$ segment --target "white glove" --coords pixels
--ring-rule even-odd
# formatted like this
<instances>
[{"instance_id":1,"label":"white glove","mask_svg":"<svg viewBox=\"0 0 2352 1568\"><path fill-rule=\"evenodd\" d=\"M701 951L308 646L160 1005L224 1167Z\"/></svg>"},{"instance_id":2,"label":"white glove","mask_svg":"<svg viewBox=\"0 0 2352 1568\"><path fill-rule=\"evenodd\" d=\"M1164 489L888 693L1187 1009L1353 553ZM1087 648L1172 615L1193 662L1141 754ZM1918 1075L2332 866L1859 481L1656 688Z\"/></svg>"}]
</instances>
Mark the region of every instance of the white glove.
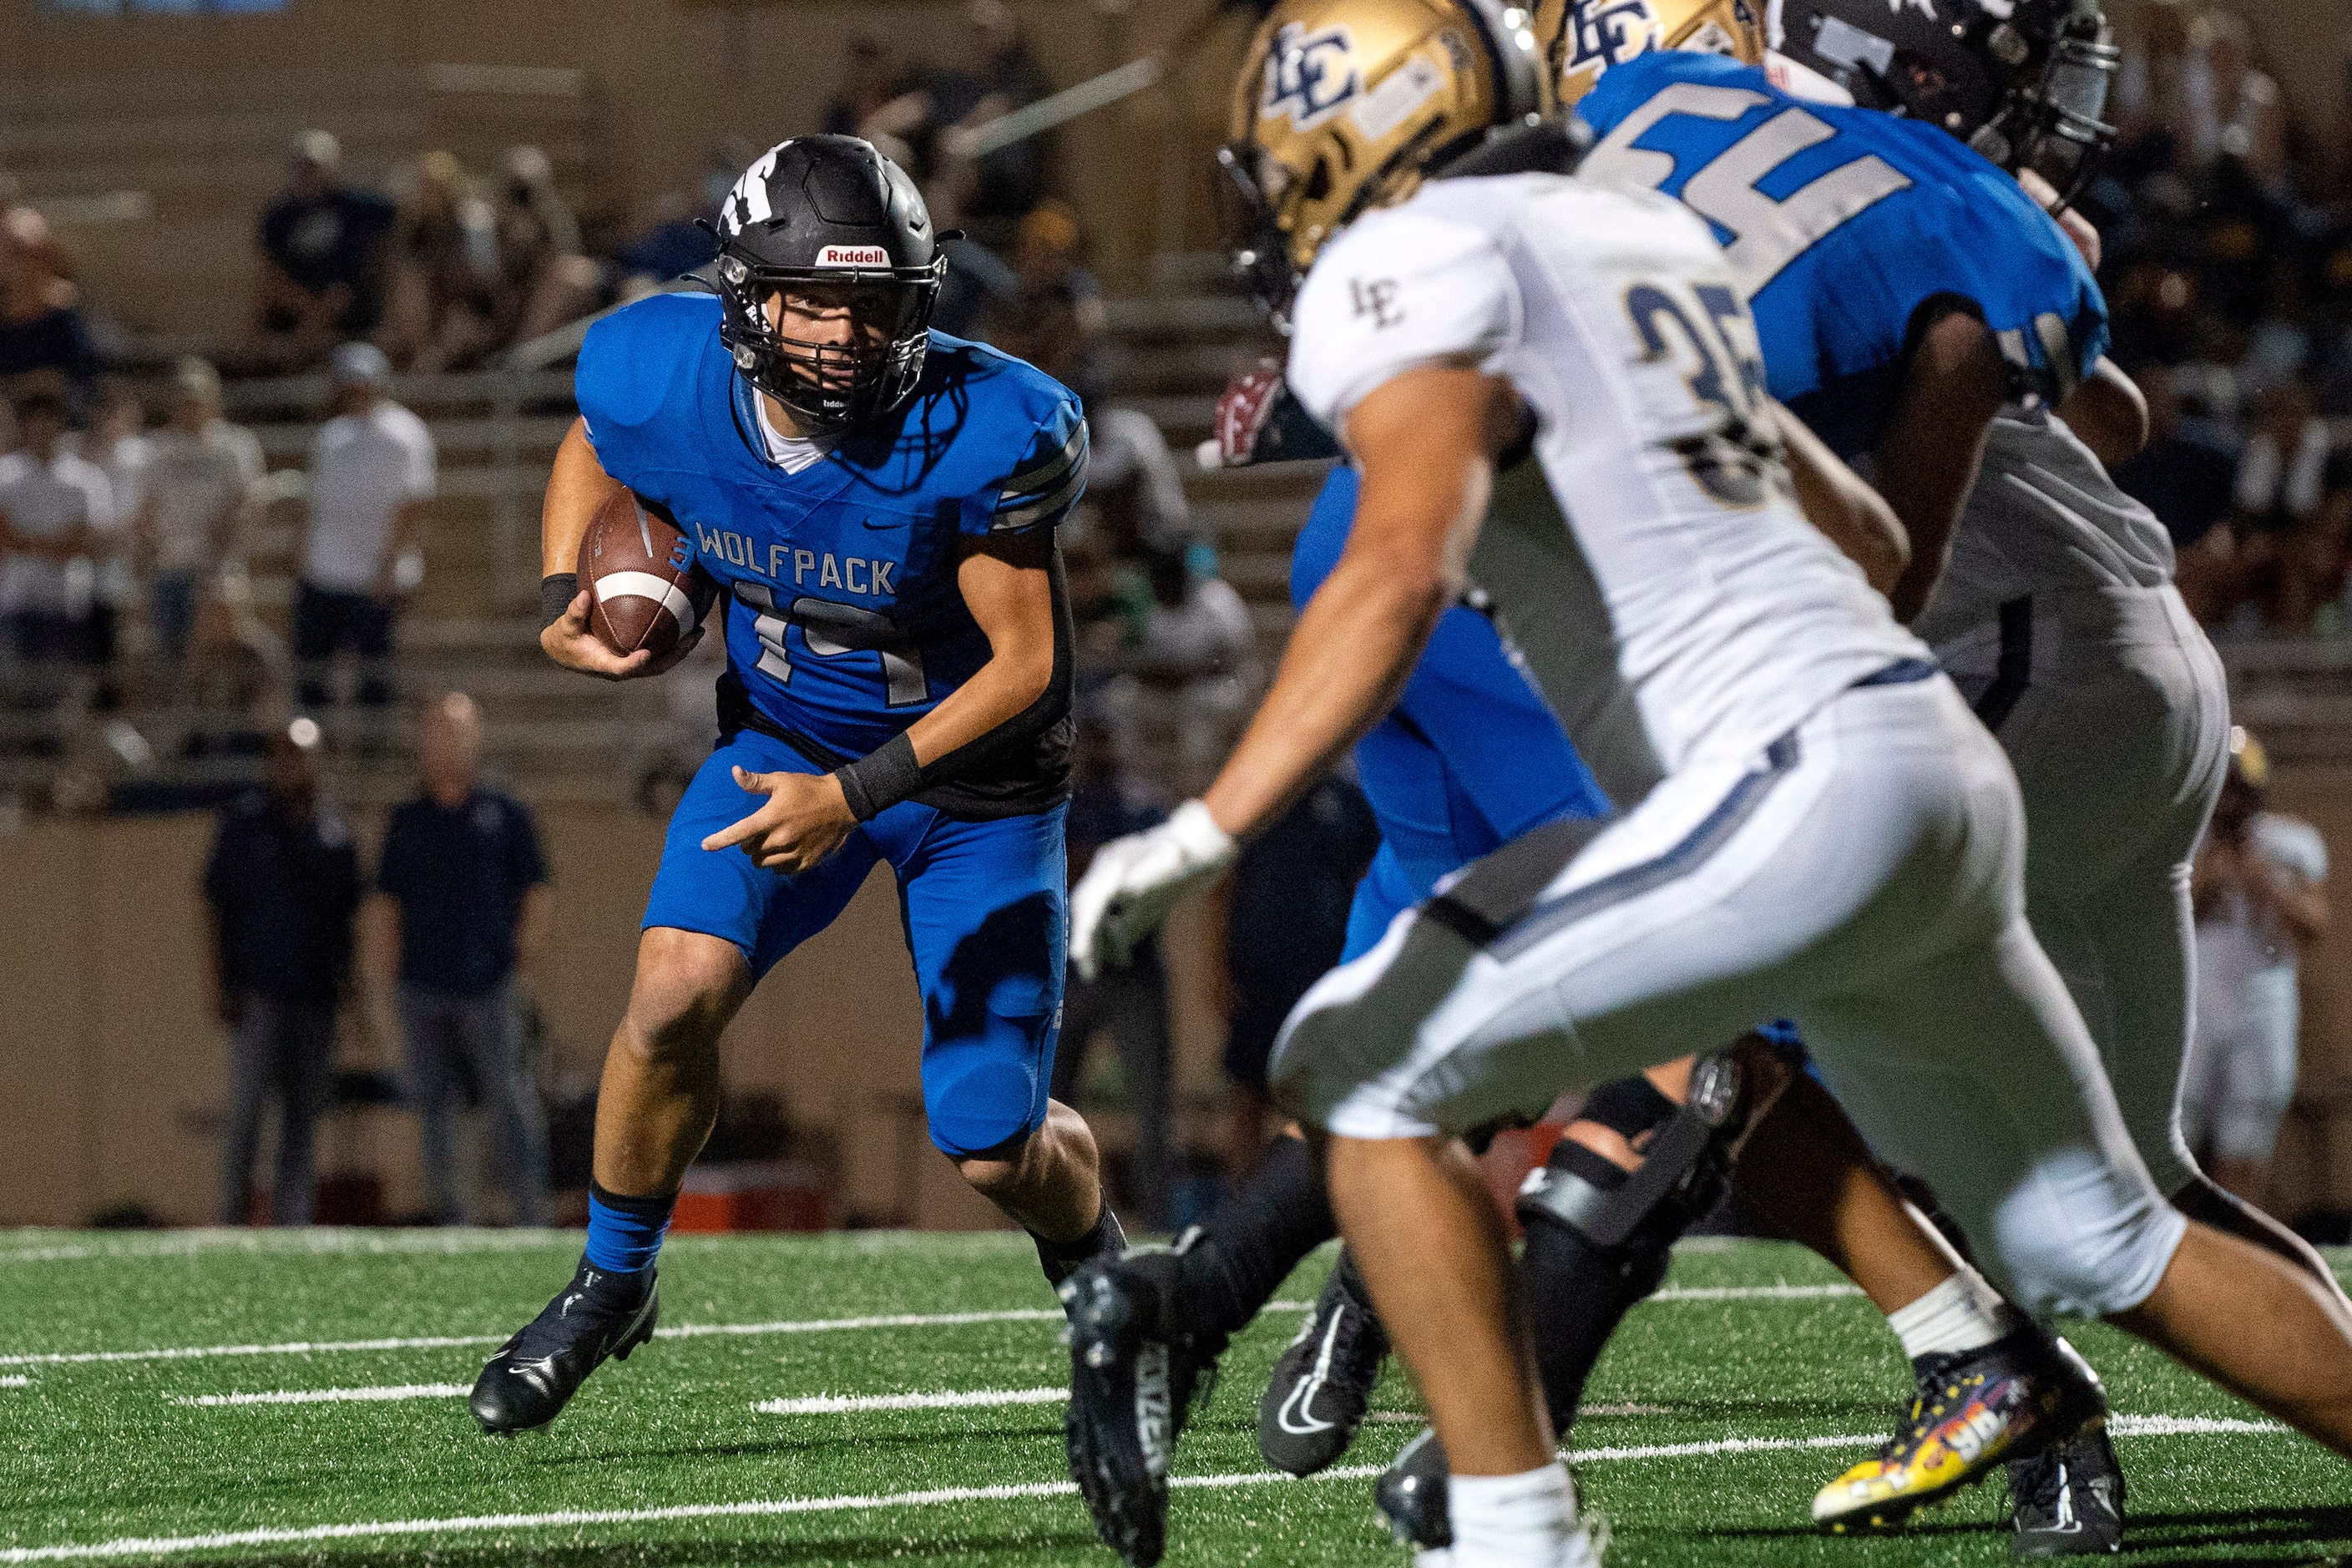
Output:
<instances>
[{"instance_id":1,"label":"white glove","mask_svg":"<svg viewBox=\"0 0 2352 1568\"><path fill-rule=\"evenodd\" d=\"M1171 909L1186 892L1221 874L1238 851L1234 840L1218 826L1205 805L1197 799L1185 802L1162 825L1123 837L1103 846L1071 896L1070 957L1081 978L1091 981L1103 966L1128 963L1135 946L1163 921Z\"/></svg>"}]
</instances>

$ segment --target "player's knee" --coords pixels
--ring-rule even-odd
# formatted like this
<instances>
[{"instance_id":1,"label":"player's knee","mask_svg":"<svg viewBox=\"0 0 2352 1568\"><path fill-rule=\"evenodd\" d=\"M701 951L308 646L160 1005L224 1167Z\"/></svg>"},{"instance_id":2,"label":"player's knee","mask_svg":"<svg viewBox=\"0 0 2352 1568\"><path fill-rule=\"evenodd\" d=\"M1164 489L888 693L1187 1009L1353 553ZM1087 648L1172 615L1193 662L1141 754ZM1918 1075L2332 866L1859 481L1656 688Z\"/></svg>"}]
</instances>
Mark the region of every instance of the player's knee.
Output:
<instances>
[{"instance_id":1,"label":"player's knee","mask_svg":"<svg viewBox=\"0 0 2352 1568\"><path fill-rule=\"evenodd\" d=\"M1030 1139L1024 1137L1013 1150L983 1155L967 1155L956 1158L957 1169L975 1193L995 1202L1008 1197L1022 1184Z\"/></svg>"},{"instance_id":2,"label":"player's knee","mask_svg":"<svg viewBox=\"0 0 2352 1568\"><path fill-rule=\"evenodd\" d=\"M2105 1318L2137 1306L2158 1286L2186 1230L2186 1221L2147 1181L2132 1179L2092 1152L2076 1152L2052 1159L2000 1204L1990 1219L1994 1269L2011 1301L2037 1317L2064 1313Z\"/></svg>"},{"instance_id":3,"label":"player's knee","mask_svg":"<svg viewBox=\"0 0 2352 1568\"><path fill-rule=\"evenodd\" d=\"M652 1061L705 1050L713 1046L748 988L748 965L733 944L697 933L656 928L645 933L625 1018L615 1043Z\"/></svg>"},{"instance_id":4,"label":"player's knee","mask_svg":"<svg viewBox=\"0 0 2352 1568\"><path fill-rule=\"evenodd\" d=\"M1267 1066L1268 1090L1276 1104L1307 1128L1328 1128L1331 1111L1378 1073L1378 1065L1402 1059L1409 1049L1412 1025L1402 1007L1375 1005L1367 995L1379 978L1382 946L1373 953L1328 973L1307 993L1281 1030Z\"/></svg>"}]
</instances>

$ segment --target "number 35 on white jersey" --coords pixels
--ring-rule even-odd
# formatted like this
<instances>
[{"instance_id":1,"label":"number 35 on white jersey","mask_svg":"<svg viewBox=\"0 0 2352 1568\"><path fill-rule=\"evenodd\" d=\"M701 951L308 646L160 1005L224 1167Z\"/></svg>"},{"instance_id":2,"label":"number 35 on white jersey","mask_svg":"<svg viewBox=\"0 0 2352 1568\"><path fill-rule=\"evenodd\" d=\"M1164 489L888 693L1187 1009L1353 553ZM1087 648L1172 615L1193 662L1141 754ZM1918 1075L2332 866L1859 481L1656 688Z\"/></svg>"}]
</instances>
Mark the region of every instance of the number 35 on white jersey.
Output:
<instances>
[{"instance_id":1,"label":"number 35 on white jersey","mask_svg":"<svg viewBox=\"0 0 2352 1568\"><path fill-rule=\"evenodd\" d=\"M1288 380L1309 412L1336 429L1360 399L1404 372L1432 364L1472 364L1513 384L1538 421L1537 454L1611 621L1616 659L1659 760L1670 770L1703 757L1747 757L1858 679L1926 648L1894 623L1882 599L1796 510L1768 408L1754 327L1730 265L1702 222L1673 198L1550 174L1434 181L1402 205L1361 217L1318 257L1295 308ZM1546 689L1609 672L1535 669Z\"/></svg>"}]
</instances>

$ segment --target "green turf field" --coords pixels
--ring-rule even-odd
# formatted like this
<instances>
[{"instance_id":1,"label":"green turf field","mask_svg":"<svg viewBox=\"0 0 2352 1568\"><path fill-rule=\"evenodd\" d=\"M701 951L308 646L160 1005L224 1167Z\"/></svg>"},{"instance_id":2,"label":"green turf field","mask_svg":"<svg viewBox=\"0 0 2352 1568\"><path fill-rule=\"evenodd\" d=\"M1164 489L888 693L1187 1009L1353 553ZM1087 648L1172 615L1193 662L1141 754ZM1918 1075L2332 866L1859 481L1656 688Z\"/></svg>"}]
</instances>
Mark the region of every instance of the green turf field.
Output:
<instances>
[{"instance_id":1,"label":"green turf field","mask_svg":"<svg viewBox=\"0 0 2352 1568\"><path fill-rule=\"evenodd\" d=\"M0 1232L0 1563L78 1561L498 1564L966 1563L1109 1564L1065 1477L1058 1389L1067 1372L1052 1301L1019 1236L677 1238L665 1253L664 1338L598 1374L550 1431L513 1441L482 1438L452 1392L570 1273L576 1235L404 1232L62 1234ZM1997 1482L1895 1541L1822 1541L1803 1525L1811 1492L1886 1430L1905 1371L1879 1320L1807 1254L1745 1243L1685 1249L1665 1297L1639 1310L1595 1377L1578 1447L1587 1508L1609 1521L1611 1564L1993 1563L2008 1561ZM2115 1394L2136 1530L2128 1563L2309 1563L2352 1552L2352 1470L2116 1335L2093 1327L2077 1336ZM1301 1483L1264 1472L1255 1452L1255 1400L1274 1355L1298 1322L1297 1306L1266 1313L1227 1357L1224 1385L1180 1447L1171 1563L1402 1563L1375 1523L1364 1468ZM1384 1462L1413 1431L1410 1389L1393 1373L1353 1461ZM895 1408L813 1408L811 1401L917 1395ZM1302 1301L1319 1279L1319 1261L1290 1284ZM939 1394L1000 1395L950 1406Z\"/></svg>"}]
</instances>

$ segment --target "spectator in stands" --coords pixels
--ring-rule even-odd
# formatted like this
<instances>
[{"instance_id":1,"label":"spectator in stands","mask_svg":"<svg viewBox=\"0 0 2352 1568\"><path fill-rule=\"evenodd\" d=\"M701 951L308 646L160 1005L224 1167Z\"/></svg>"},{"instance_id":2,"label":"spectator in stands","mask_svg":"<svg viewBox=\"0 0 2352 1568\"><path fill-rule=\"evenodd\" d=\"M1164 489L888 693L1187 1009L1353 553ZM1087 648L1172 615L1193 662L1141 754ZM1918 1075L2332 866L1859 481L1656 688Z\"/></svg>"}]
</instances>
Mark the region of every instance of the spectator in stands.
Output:
<instances>
[{"instance_id":1,"label":"spectator in stands","mask_svg":"<svg viewBox=\"0 0 2352 1568\"><path fill-rule=\"evenodd\" d=\"M2147 505L2166 525L2177 551L2188 552L2229 515L2235 493L2237 458L2227 431L2210 418L2192 416L2185 406L2173 368L2157 364L2147 368L2137 379L2147 402L2150 438L2140 452L2117 468L2114 475L2118 487Z\"/></svg>"},{"instance_id":2,"label":"spectator in stands","mask_svg":"<svg viewBox=\"0 0 2352 1568\"><path fill-rule=\"evenodd\" d=\"M2230 772L2193 873L2192 896L2197 916L2196 1033L2182 1093L2183 1131L2219 1184L2252 1203L2265 1201L2269 1164L2281 1121L2293 1097L2298 1068L2299 954L2324 932L2329 921L2325 844L2315 828L2299 819L2263 809L2269 770L2264 752L2243 729L2232 727Z\"/></svg>"},{"instance_id":3,"label":"spectator in stands","mask_svg":"<svg viewBox=\"0 0 2352 1568\"><path fill-rule=\"evenodd\" d=\"M281 1110L270 1216L278 1226L307 1226L312 1213L314 1129L331 1103L334 1027L338 1004L347 975L362 887L353 835L331 805L320 798L315 761L321 733L314 721L299 717L270 735L265 787L239 798L222 814L204 879L215 1016L232 1034L230 1095L223 1138L220 1218L226 1226L247 1223L261 1119L273 1092Z\"/></svg>"},{"instance_id":4,"label":"spectator in stands","mask_svg":"<svg viewBox=\"0 0 2352 1568\"><path fill-rule=\"evenodd\" d=\"M0 391L44 379L62 379L69 416L84 409L97 389L98 356L75 285L67 273L64 254L41 215L30 206L12 205L0 210Z\"/></svg>"},{"instance_id":5,"label":"spectator in stands","mask_svg":"<svg viewBox=\"0 0 2352 1568\"><path fill-rule=\"evenodd\" d=\"M420 713L421 793L392 814L366 923L370 980L379 994L378 1017L388 1015L381 995L396 983L398 1014L405 1033L407 1090L420 1121L428 1215L436 1224L473 1223L476 1214L472 1184L460 1170L452 1121L468 1083L479 1094L493 1122L498 1167L507 1189L511 1224L548 1224L548 1155L544 1104L526 1049L516 971L539 947L551 911L548 876L532 816L523 805L479 782L484 725L471 698L451 692L428 700Z\"/></svg>"},{"instance_id":6,"label":"spectator in stands","mask_svg":"<svg viewBox=\"0 0 2352 1568\"><path fill-rule=\"evenodd\" d=\"M633 299L651 291L716 258L717 238L705 225L713 219L740 172L755 156L746 142L732 137L714 145L693 185L657 196L647 215L647 222L615 258L621 298Z\"/></svg>"},{"instance_id":7,"label":"spectator in stands","mask_svg":"<svg viewBox=\"0 0 2352 1568\"><path fill-rule=\"evenodd\" d=\"M287 644L263 620L255 604L251 580L241 563L231 560L218 573L215 591L199 603L194 641L181 689L188 694L186 723L174 750L191 762L262 756L295 687Z\"/></svg>"},{"instance_id":8,"label":"spectator in stands","mask_svg":"<svg viewBox=\"0 0 2352 1568\"><path fill-rule=\"evenodd\" d=\"M107 672L100 679L100 706L115 707L121 697L111 670L125 647L123 635L136 609L135 538L132 515L143 492L145 468L152 449L145 432L145 408L136 392L117 382L104 387L79 450L107 476L112 504L109 523L91 531L92 602L84 634L84 661Z\"/></svg>"},{"instance_id":9,"label":"spectator in stands","mask_svg":"<svg viewBox=\"0 0 2352 1568\"><path fill-rule=\"evenodd\" d=\"M2260 610L2263 622L2275 630L2309 631L2317 607L2341 593L2345 574L2345 524L2340 500L2343 478L2327 426L2313 411L2309 392L2297 381L2270 389L2256 404L2256 423L2238 466L2231 531L2237 544L2239 594Z\"/></svg>"},{"instance_id":10,"label":"spectator in stands","mask_svg":"<svg viewBox=\"0 0 2352 1568\"><path fill-rule=\"evenodd\" d=\"M115 521L110 488L101 469L70 451L66 440L66 403L54 392L37 390L18 397L14 411L23 448L0 459L0 642L14 668L12 683L18 694L44 706L59 695L59 668L83 655L91 600L89 559L98 536Z\"/></svg>"},{"instance_id":11,"label":"spectator in stands","mask_svg":"<svg viewBox=\"0 0 2352 1568\"><path fill-rule=\"evenodd\" d=\"M486 322L484 354L536 338L585 313L592 306L600 278L595 265L583 255L578 222L556 188L551 163L540 148L517 145L505 153L500 197L496 205L495 240L496 269Z\"/></svg>"},{"instance_id":12,"label":"spectator in stands","mask_svg":"<svg viewBox=\"0 0 2352 1568\"><path fill-rule=\"evenodd\" d=\"M1081 234L1075 210L1060 201L1047 200L1022 219L1015 237L1011 296L999 300L982 335L1058 378L1094 406L1106 396L1111 378L1103 346L1108 319L1098 279L1080 263Z\"/></svg>"},{"instance_id":13,"label":"spectator in stands","mask_svg":"<svg viewBox=\"0 0 2352 1568\"><path fill-rule=\"evenodd\" d=\"M933 71L916 88L867 114L861 133L871 139L890 138L913 155L927 182L959 165L969 165L969 182L957 182L953 211L979 241L1000 251L1011 246L1019 219L1034 208L1047 186L1046 144L1042 138L1030 138L973 160L971 138L984 124L1046 95L1048 86L1043 70L1021 36L1018 22L1005 0L969 0L966 16L969 41L961 58L973 63L970 69Z\"/></svg>"},{"instance_id":14,"label":"spectator in stands","mask_svg":"<svg viewBox=\"0 0 2352 1568\"><path fill-rule=\"evenodd\" d=\"M847 44L843 78L820 116L820 130L830 134L860 135L876 114L905 91L905 78L878 42L867 35L857 35Z\"/></svg>"},{"instance_id":15,"label":"spectator in stands","mask_svg":"<svg viewBox=\"0 0 2352 1568\"><path fill-rule=\"evenodd\" d=\"M370 343L346 343L335 350L331 362L332 415L313 441L310 462L309 521L301 554L294 616L294 655L301 668L300 701L314 710L329 703L329 664L341 650L351 648L361 663L360 703L379 710L392 700L390 668L398 595L414 584L404 578L421 574L421 558L415 554L423 508L436 489L436 447L422 419L386 396L390 368L383 353Z\"/></svg>"},{"instance_id":16,"label":"spectator in stands","mask_svg":"<svg viewBox=\"0 0 2352 1568\"><path fill-rule=\"evenodd\" d=\"M1379 831L1370 807L1349 777L1339 773L1326 777L1275 824L1244 847L1229 877L1223 945L1229 999L1224 1068L1235 1089L1230 1159L1236 1174L1255 1164L1269 1131L1266 1063L1278 1031L1299 997L1336 963L1342 950L1356 884L1380 846Z\"/></svg>"},{"instance_id":17,"label":"spectator in stands","mask_svg":"<svg viewBox=\"0 0 2352 1568\"><path fill-rule=\"evenodd\" d=\"M385 250L395 210L383 195L341 183L341 144L326 131L310 131L296 140L289 160L287 188L265 208L258 224L259 254L251 294L248 355L258 367L286 369L314 363L338 341L372 333L382 317Z\"/></svg>"},{"instance_id":18,"label":"spectator in stands","mask_svg":"<svg viewBox=\"0 0 2352 1568\"><path fill-rule=\"evenodd\" d=\"M200 597L254 514L253 489L264 473L262 448L252 433L222 418L220 377L209 363L190 355L175 366L167 421L151 438L142 489L132 521L135 536L149 563L148 615L154 652L177 676L187 658Z\"/></svg>"},{"instance_id":19,"label":"spectator in stands","mask_svg":"<svg viewBox=\"0 0 2352 1568\"><path fill-rule=\"evenodd\" d=\"M1127 654L1127 668L1147 688L1171 701L1178 726L1177 760L1186 789L1201 787L1229 749L1238 721L1246 714L1255 684L1255 630L1247 606L1232 585L1218 575L1215 552L1202 542L1176 544L1153 542L1139 564L1150 595Z\"/></svg>"},{"instance_id":20,"label":"spectator in stands","mask_svg":"<svg viewBox=\"0 0 2352 1568\"><path fill-rule=\"evenodd\" d=\"M1145 1229L1163 1229L1169 1221L1175 1152L1168 980L1158 933L1139 943L1128 966L1107 967L1091 982L1069 975L1054 1067L1053 1098L1076 1106L1094 1038L1106 1031L1113 1037L1126 1107L1135 1120L1135 1142L1129 1160L1129 1190L1120 1207ZM1110 840L1153 826L1165 818L1172 803L1165 791L1138 777L1115 731L1097 720L1087 720L1079 725L1066 834L1071 875L1082 876L1096 852Z\"/></svg>"},{"instance_id":21,"label":"spectator in stands","mask_svg":"<svg viewBox=\"0 0 2352 1568\"><path fill-rule=\"evenodd\" d=\"M476 325L498 268L496 221L489 204L475 194L457 157L446 151L433 151L419 159L412 187L399 207L392 233L384 321L377 340L397 368L438 369L466 356L481 335Z\"/></svg>"}]
</instances>

